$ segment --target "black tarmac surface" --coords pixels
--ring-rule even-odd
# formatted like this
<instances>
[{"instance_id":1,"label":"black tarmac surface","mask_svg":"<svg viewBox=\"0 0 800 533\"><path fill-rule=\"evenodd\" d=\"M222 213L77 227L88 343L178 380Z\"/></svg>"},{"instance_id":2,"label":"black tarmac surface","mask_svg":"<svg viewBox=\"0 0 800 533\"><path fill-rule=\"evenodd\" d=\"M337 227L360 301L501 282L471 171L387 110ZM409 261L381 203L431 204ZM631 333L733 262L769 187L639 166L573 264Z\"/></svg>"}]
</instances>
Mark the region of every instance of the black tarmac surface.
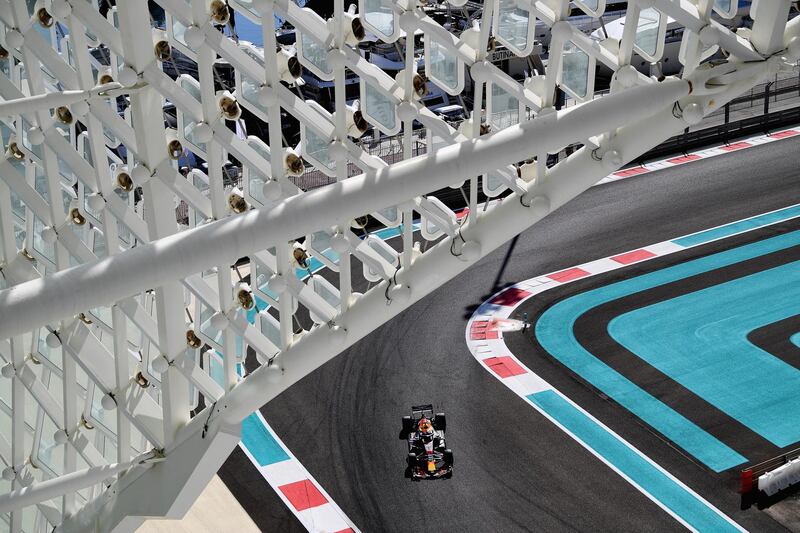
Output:
<instances>
[{"instance_id":1,"label":"black tarmac surface","mask_svg":"<svg viewBox=\"0 0 800 533\"><path fill-rule=\"evenodd\" d=\"M679 531L682 526L487 373L469 354L464 340L466 320L480 303L507 284L800 202L800 139L789 139L593 188L421 301L270 402L261 412L286 444L362 531ZM754 508L741 511L734 478L711 476L613 404L600 397L551 361L535 370L747 528L759 531L786 531L781 525ZM448 415L448 442L455 455L455 471L452 480L413 483L403 477L406 444L398 439L401 416L417 403L431 403ZM263 531L303 531L299 523L283 505L241 451L235 451L220 471L222 478Z\"/></svg>"}]
</instances>

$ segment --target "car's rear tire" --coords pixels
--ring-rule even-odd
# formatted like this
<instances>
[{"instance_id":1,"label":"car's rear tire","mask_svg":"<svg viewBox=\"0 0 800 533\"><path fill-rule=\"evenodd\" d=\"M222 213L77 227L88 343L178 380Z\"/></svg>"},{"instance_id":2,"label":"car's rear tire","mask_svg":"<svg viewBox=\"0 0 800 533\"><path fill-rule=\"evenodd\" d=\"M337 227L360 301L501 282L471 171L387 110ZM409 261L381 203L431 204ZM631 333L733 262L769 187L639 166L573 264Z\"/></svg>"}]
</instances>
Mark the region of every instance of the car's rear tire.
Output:
<instances>
[{"instance_id":1,"label":"car's rear tire","mask_svg":"<svg viewBox=\"0 0 800 533\"><path fill-rule=\"evenodd\" d=\"M433 425L435 429L442 431L446 431L446 418L444 413L437 413L434 417Z\"/></svg>"},{"instance_id":2,"label":"car's rear tire","mask_svg":"<svg viewBox=\"0 0 800 533\"><path fill-rule=\"evenodd\" d=\"M451 449L445 449L443 453L443 457L445 464L452 466L454 461L453 453Z\"/></svg>"},{"instance_id":3,"label":"car's rear tire","mask_svg":"<svg viewBox=\"0 0 800 533\"><path fill-rule=\"evenodd\" d=\"M412 417L407 415L402 417L402 432L406 437L413 429L413 422Z\"/></svg>"}]
</instances>

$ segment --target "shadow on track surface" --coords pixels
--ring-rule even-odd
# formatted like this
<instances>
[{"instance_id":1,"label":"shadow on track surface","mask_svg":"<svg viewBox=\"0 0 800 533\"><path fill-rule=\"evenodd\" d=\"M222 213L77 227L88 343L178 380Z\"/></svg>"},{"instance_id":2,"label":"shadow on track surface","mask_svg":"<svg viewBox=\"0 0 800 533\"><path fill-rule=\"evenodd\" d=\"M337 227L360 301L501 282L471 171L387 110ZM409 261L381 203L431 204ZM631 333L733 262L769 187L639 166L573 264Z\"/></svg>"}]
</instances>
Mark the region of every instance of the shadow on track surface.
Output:
<instances>
[{"instance_id":1,"label":"shadow on track surface","mask_svg":"<svg viewBox=\"0 0 800 533\"><path fill-rule=\"evenodd\" d=\"M490 298L499 291L514 283L508 282L501 284L505 271L512 256L520 235L516 235L511 240L507 246L507 250L504 257L491 288L487 293L479 297L476 301L478 302L465 307L463 319L468 320L479 307L482 303Z\"/></svg>"}]
</instances>

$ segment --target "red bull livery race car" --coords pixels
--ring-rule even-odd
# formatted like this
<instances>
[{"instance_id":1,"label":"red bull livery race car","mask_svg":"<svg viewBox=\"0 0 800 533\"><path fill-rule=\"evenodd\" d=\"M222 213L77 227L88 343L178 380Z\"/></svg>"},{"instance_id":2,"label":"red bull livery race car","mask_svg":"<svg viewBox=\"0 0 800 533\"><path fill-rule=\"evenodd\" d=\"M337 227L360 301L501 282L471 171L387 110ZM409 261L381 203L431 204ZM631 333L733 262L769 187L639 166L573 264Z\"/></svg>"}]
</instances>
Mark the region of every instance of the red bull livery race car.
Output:
<instances>
[{"instance_id":1,"label":"red bull livery race car","mask_svg":"<svg viewBox=\"0 0 800 533\"><path fill-rule=\"evenodd\" d=\"M434 414L432 405L412 406L412 416L403 416L401 438L407 439L408 453L406 476L414 480L427 479L451 478L453 469L453 452L446 447L445 437L446 421L444 412Z\"/></svg>"}]
</instances>

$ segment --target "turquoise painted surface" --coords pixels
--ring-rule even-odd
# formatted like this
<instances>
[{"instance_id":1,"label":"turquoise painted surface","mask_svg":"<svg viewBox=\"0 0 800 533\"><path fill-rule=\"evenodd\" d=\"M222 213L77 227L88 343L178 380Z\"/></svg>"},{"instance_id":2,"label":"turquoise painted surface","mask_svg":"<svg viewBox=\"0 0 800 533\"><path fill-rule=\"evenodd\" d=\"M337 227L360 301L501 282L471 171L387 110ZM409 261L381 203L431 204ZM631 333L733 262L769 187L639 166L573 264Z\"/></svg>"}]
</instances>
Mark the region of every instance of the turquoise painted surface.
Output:
<instances>
[{"instance_id":1,"label":"turquoise painted surface","mask_svg":"<svg viewBox=\"0 0 800 533\"><path fill-rule=\"evenodd\" d=\"M708 505L627 446L618 438L610 433L553 391L546 391L529 395L528 399L595 451L611 464L697 531L720 532L739 530Z\"/></svg>"},{"instance_id":2,"label":"turquoise painted surface","mask_svg":"<svg viewBox=\"0 0 800 533\"><path fill-rule=\"evenodd\" d=\"M790 337L790 341L797 346L800 347L800 332L795 334Z\"/></svg>"},{"instance_id":3,"label":"turquoise painted surface","mask_svg":"<svg viewBox=\"0 0 800 533\"><path fill-rule=\"evenodd\" d=\"M579 344L573 333L574 324L578 317L594 307L634 293L800 244L800 232L796 231L701 258L637 277L628 279L580 294L559 302L544 313L536 323L535 334L545 350L575 372L713 470L721 471L745 462L745 458L599 360Z\"/></svg>"},{"instance_id":4,"label":"turquoise painted surface","mask_svg":"<svg viewBox=\"0 0 800 533\"><path fill-rule=\"evenodd\" d=\"M264 466L286 460L290 459L289 455L273 437L255 413L251 413L242 423L241 441L253 457L255 458L259 465Z\"/></svg>"},{"instance_id":5,"label":"turquoise painted surface","mask_svg":"<svg viewBox=\"0 0 800 533\"><path fill-rule=\"evenodd\" d=\"M800 216L800 205L785 208L774 212L761 215L742 221L715 228L677 239L672 241L676 244L687 247L693 246L746 231L792 218Z\"/></svg>"},{"instance_id":6,"label":"turquoise painted surface","mask_svg":"<svg viewBox=\"0 0 800 533\"><path fill-rule=\"evenodd\" d=\"M800 261L784 265L641 308L617 317L610 322L608 331L617 342L671 378L779 447L787 446L800 440L800 371L750 342L746 335L758 328L800 314Z\"/></svg>"}]
</instances>

